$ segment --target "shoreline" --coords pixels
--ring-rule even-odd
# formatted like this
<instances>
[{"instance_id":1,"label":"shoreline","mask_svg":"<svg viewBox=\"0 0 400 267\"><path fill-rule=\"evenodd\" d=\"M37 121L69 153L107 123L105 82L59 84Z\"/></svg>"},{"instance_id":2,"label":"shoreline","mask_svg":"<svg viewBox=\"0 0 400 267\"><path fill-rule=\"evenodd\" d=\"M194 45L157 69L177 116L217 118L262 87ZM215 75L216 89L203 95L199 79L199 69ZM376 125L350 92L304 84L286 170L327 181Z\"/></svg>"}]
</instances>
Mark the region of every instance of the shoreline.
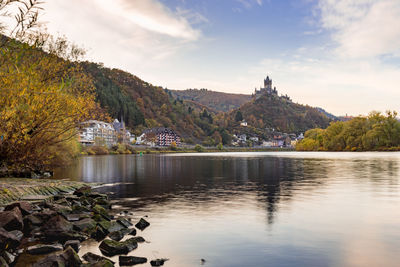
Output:
<instances>
[{"instance_id":1,"label":"shoreline","mask_svg":"<svg viewBox=\"0 0 400 267\"><path fill-rule=\"evenodd\" d=\"M4 204L0 204L0 266L7 266L88 266L104 267L116 264L110 257L119 256L118 261L121 266L128 266L147 262L147 258L126 255L138 247L139 243L146 242L144 238L136 235L137 231L142 231L150 225L143 217L137 222L131 222L131 218L123 216L127 214L117 215L112 213L112 206L107 194L92 191L93 187L99 185L63 180L58 180L58 185L46 184L51 181L42 179L42 184L38 185L37 181L30 179L35 185L26 184L28 179L9 178L5 180L14 179L7 188L17 191L13 195L18 200L4 202L6 193L0 194ZM79 250L88 241L96 241L101 253L98 255L88 252L79 257ZM151 266L161 266L168 259L152 259ZM6 188L0 187L2 192Z\"/></svg>"}]
</instances>

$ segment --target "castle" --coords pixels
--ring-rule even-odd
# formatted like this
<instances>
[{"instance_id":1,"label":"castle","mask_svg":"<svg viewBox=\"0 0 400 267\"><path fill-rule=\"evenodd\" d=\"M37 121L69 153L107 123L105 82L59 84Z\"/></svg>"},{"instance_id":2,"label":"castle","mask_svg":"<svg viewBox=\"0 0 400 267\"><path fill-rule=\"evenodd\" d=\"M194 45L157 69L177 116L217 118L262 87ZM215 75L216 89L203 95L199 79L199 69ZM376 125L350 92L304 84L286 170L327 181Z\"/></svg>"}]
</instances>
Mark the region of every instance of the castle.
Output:
<instances>
[{"instance_id":1,"label":"castle","mask_svg":"<svg viewBox=\"0 0 400 267\"><path fill-rule=\"evenodd\" d=\"M260 87L260 88L258 91L256 87L253 96L257 99L262 95L266 94L267 95L276 95L277 97L278 93L276 87L273 87L272 89L272 80L271 80L268 75L265 80L264 78L264 87Z\"/></svg>"}]
</instances>

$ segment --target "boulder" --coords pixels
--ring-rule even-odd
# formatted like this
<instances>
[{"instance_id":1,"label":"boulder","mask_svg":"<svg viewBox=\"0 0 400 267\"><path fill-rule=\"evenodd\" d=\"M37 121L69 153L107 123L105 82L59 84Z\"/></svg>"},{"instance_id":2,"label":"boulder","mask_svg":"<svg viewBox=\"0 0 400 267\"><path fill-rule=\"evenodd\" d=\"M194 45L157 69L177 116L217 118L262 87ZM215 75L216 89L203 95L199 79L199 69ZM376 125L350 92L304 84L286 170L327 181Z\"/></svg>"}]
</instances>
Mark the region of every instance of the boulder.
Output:
<instances>
[{"instance_id":1,"label":"boulder","mask_svg":"<svg viewBox=\"0 0 400 267\"><path fill-rule=\"evenodd\" d=\"M165 261L168 261L168 259L156 259L154 260L153 260L150 262L151 266L160 266L164 265Z\"/></svg>"},{"instance_id":2,"label":"boulder","mask_svg":"<svg viewBox=\"0 0 400 267\"><path fill-rule=\"evenodd\" d=\"M143 231L146 228L151 224L144 219L142 217L137 224L136 223L135 227Z\"/></svg>"},{"instance_id":3,"label":"boulder","mask_svg":"<svg viewBox=\"0 0 400 267\"><path fill-rule=\"evenodd\" d=\"M83 266L88 267L114 267L114 263L110 260L108 259L104 259L98 262L94 263L92 263L87 265L83 265Z\"/></svg>"},{"instance_id":4,"label":"boulder","mask_svg":"<svg viewBox=\"0 0 400 267\"><path fill-rule=\"evenodd\" d=\"M63 246L60 244L46 245L48 244L39 244L37 245L31 246L26 249L26 252L33 255L47 254L52 252L59 251L63 250Z\"/></svg>"},{"instance_id":5,"label":"boulder","mask_svg":"<svg viewBox=\"0 0 400 267\"><path fill-rule=\"evenodd\" d=\"M112 256L120 254L126 254L133 250L137 248L137 242L129 239L123 242L120 242L112 240L103 240L99 247L101 252L105 255L108 256Z\"/></svg>"},{"instance_id":6,"label":"boulder","mask_svg":"<svg viewBox=\"0 0 400 267\"><path fill-rule=\"evenodd\" d=\"M75 190L73 194L79 197L85 195L89 195L91 192L91 187L89 186L84 186L80 188Z\"/></svg>"},{"instance_id":7,"label":"boulder","mask_svg":"<svg viewBox=\"0 0 400 267\"><path fill-rule=\"evenodd\" d=\"M66 241L64 245L64 249L68 248L68 246L69 246L75 250L75 252L79 252L80 246L80 241L78 240L69 240L67 241Z\"/></svg>"},{"instance_id":8,"label":"boulder","mask_svg":"<svg viewBox=\"0 0 400 267\"><path fill-rule=\"evenodd\" d=\"M136 229L133 229L125 228L118 231L115 231L109 234L109 236L112 240L119 241L126 235L131 233L134 232L133 236L134 235L136 234Z\"/></svg>"},{"instance_id":9,"label":"boulder","mask_svg":"<svg viewBox=\"0 0 400 267\"><path fill-rule=\"evenodd\" d=\"M102 256L94 254L90 252L89 252L85 254L84 254L82 258L86 261L90 263L95 263L105 260L109 260L113 265L114 263L114 262Z\"/></svg>"},{"instance_id":10,"label":"boulder","mask_svg":"<svg viewBox=\"0 0 400 267\"><path fill-rule=\"evenodd\" d=\"M4 211L0 213L0 227L1 227L8 231L17 230L22 230L24 225L23 224L22 214L18 207L14 207L14 208L8 211Z\"/></svg>"},{"instance_id":11,"label":"boulder","mask_svg":"<svg viewBox=\"0 0 400 267\"><path fill-rule=\"evenodd\" d=\"M110 232L113 232L118 231L124 229L125 229L125 227L119 223L115 221L111 221L107 230Z\"/></svg>"},{"instance_id":12,"label":"boulder","mask_svg":"<svg viewBox=\"0 0 400 267\"><path fill-rule=\"evenodd\" d=\"M122 266L132 266L138 264L142 264L147 262L147 258L142 257L128 256L119 256L119 265Z\"/></svg>"},{"instance_id":13,"label":"boulder","mask_svg":"<svg viewBox=\"0 0 400 267\"><path fill-rule=\"evenodd\" d=\"M6 261L3 257L0 257L0 266L3 267L8 267L9 266Z\"/></svg>"},{"instance_id":14,"label":"boulder","mask_svg":"<svg viewBox=\"0 0 400 267\"><path fill-rule=\"evenodd\" d=\"M10 231L9 233L14 236L16 240L21 241L24 235L23 232L22 232L18 230L12 230L14 231Z\"/></svg>"},{"instance_id":15,"label":"boulder","mask_svg":"<svg viewBox=\"0 0 400 267\"><path fill-rule=\"evenodd\" d=\"M3 253L3 257L4 259L7 263L8 264L10 265L15 261L16 257L16 256L6 251Z\"/></svg>"},{"instance_id":16,"label":"boulder","mask_svg":"<svg viewBox=\"0 0 400 267\"><path fill-rule=\"evenodd\" d=\"M116 221L125 227L126 228L130 228L128 227L133 226L133 224L127 220L122 218L120 219L119 219Z\"/></svg>"},{"instance_id":17,"label":"boulder","mask_svg":"<svg viewBox=\"0 0 400 267\"><path fill-rule=\"evenodd\" d=\"M81 266L82 262L76 252L70 247L69 247L61 253L60 252L56 252L46 255L46 257L42 258L41 258L36 262L32 264L32 267L45 267L49 266L60 267L70 267Z\"/></svg>"},{"instance_id":18,"label":"boulder","mask_svg":"<svg viewBox=\"0 0 400 267\"><path fill-rule=\"evenodd\" d=\"M107 236L108 232L108 231L103 229L101 226L97 225L93 232L91 233L91 237L95 239L96 241L100 241L104 239Z\"/></svg>"},{"instance_id":19,"label":"boulder","mask_svg":"<svg viewBox=\"0 0 400 267\"><path fill-rule=\"evenodd\" d=\"M90 218L87 218L80 220L73 223L73 227L75 230L87 233L92 232L96 227L96 222Z\"/></svg>"},{"instance_id":20,"label":"boulder","mask_svg":"<svg viewBox=\"0 0 400 267\"><path fill-rule=\"evenodd\" d=\"M12 203L5 207L5 211L9 211L15 209L13 208L18 207L23 215L27 215L32 213L33 212L33 208L31 204L32 203L30 203L26 201L18 201L20 202L16 202Z\"/></svg>"}]
</instances>

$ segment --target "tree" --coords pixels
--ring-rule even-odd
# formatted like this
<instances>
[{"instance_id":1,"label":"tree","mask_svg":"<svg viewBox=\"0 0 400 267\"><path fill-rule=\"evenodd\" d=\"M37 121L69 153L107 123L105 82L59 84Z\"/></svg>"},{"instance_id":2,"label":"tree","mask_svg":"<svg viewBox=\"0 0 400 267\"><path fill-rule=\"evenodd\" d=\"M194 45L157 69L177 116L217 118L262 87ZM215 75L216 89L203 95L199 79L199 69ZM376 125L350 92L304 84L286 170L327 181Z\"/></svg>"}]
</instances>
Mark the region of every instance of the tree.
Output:
<instances>
[{"instance_id":1,"label":"tree","mask_svg":"<svg viewBox=\"0 0 400 267\"><path fill-rule=\"evenodd\" d=\"M51 168L65 163L73 157L77 151L76 139L77 133L76 129L80 122L89 118L91 113L96 113L97 106L93 94L93 85L90 78L83 74L78 65L73 61L82 51L66 42L64 38L54 39L44 33L27 31L33 27L37 17L37 11L36 6L38 1L0 1L0 8L2 12L8 3L23 4L17 15L17 27L11 30L3 28L3 33L7 32L19 40L1 36L0 54L2 54L0 68L0 135L2 139L0 150L0 164L9 170L20 171L42 170Z\"/></svg>"},{"instance_id":2,"label":"tree","mask_svg":"<svg viewBox=\"0 0 400 267\"><path fill-rule=\"evenodd\" d=\"M236 113L235 117L235 121L238 122L243 120L243 116L240 110L239 109Z\"/></svg>"}]
</instances>

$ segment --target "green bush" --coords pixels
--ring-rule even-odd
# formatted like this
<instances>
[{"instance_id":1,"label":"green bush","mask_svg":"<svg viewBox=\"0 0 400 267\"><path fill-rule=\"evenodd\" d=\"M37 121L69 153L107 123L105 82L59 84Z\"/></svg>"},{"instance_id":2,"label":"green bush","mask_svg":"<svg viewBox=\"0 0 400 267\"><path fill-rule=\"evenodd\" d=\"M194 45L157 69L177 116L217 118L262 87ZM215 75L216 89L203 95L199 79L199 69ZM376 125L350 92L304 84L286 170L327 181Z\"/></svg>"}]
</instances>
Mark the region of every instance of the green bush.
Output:
<instances>
[{"instance_id":1,"label":"green bush","mask_svg":"<svg viewBox=\"0 0 400 267\"><path fill-rule=\"evenodd\" d=\"M201 145L197 144L196 145L194 148L195 151L199 152L203 152L204 150L204 149Z\"/></svg>"}]
</instances>

